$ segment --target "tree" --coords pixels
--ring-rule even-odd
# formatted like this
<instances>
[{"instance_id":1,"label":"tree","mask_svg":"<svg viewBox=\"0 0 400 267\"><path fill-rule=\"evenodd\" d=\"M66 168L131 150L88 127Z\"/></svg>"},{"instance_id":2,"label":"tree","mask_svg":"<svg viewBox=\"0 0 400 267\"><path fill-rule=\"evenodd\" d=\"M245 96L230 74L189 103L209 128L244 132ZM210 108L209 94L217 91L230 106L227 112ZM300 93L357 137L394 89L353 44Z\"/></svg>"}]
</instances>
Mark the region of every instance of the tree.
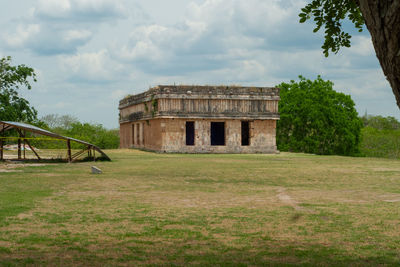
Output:
<instances>
[{"instance_id":1,"label":"tree","mask_svg":"<svg viewBox=\"0 0 400 267\"><path fill-rule=\"evenodd\" d=\"M0 120L9 121L15 121L32 122L37 120L37 111L32 107L26 99L18 96L18 89L23 86L30 90L31 86L29 80L30 76L36 83L36 75L33 69L24 65L11 66L11 57L0 58Z\"/></svg>"},{"instance_id":2,"label":"tree","mask_svg":"<svg viewBox=\"0 0 400 267\"><path fill-rule=\"evenodd\" d=\"M277 141L278 149L284 151L303 152L307 153L322 154L354 155L358 153L362 123L358 116L354 103L350 96L333 90L331 81L325 81L319 76L314 82L299 75L300 82L281 83L278 87L281 89L280 93L281 99L279 103L280 119L277 124Z\"/></svg>"},{"instance_id":3,"label":"tree","mask_svg":"<svg viewBox=\"0 0 400 267\"><path fill-rule=\"evenodd\" d=\"M325 56L328 56L330 50L336 54L342 46L349 47L350 43L351 35L343 30L342 25L343 21L347 18L354 24L355 28L361 31L364 24L365 24L371 35L376 54L385 75L390 84L399 108L400 108L400 0L314 0L304 7L299 15L301 24L313 17L316 24L314 32L319 31L323 25L325 29L325 40L322 46Z\"/></svg>"},{"instance_id":4,"label":"tree","mask_svg":"<svg viewBox=\"0 0 400 267\"><path fill-rule=\"evenodd\" d=\"M79 122L78 118L75 117L70 115L49 114L42 117L41 116L41 121L45 122L48 126L50 128L54 130L58 128L62 130L67 130L71 129L72 125Z\"/></svg>"},{"instance_id":5,"label":"tree","mask_svg":"<svg viewBox=\"0 0 400 267\"><path fill-rule=\"evenodd\" d=\"M70 127L70 128L65 131L65 135L89 142L103 149L118 148L120 143L119 138L119 130L117 133L113 130L109 130L105 128L100 124L73 122Z\"/></svg>"},{"instance_id":6,"label":"tree","mask_svg":"<svg viewBox=\"0 0 400 267\"><path fill-rule=\"evenodd\" d=\"M365 114L365 115L361 117L362 122L364 127L370 127L379 130L396 130L400 129L400 122L395 118L391 116L386 117L369 115Z\"/></svg>"}]
</instances>

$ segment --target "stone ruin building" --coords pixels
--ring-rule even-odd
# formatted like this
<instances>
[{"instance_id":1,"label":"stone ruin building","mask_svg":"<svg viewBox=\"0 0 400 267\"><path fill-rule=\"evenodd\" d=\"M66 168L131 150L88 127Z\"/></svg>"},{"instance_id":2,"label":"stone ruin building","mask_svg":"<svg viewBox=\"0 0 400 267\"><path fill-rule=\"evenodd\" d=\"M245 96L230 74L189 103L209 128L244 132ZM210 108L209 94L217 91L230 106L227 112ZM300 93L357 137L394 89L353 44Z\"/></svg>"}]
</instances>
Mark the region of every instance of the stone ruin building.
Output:
<instances>
[{"instance_id":1,"label":"stone ruin building","mask_svg":"<svg viewBox=\"0 0 400 267\"><path fill-rule=\"evenodd\" d=\"M126 97L119 102L120 117L120 148L139 148L162 152L199 153L276 153L276 122L279 118L278 108L279 94L279 89L270 87L213 86L189 86L159 85L143 93Z\"/></svg>"}]
</instances>

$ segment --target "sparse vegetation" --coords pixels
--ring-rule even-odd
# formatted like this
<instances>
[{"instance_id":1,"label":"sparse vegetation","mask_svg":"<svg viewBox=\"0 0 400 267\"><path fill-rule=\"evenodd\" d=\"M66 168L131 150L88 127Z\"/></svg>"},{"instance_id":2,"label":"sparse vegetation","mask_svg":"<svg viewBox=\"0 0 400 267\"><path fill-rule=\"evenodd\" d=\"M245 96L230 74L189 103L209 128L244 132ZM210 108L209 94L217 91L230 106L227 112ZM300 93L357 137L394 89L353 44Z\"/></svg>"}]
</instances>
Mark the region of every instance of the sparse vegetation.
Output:
<instances>
[{"instance_id":1,"label":"sparse vegetation","mask_svg":"<svg viewBox=\"0 0 400 267\"><path fill-rule=\"evenodd\" d=\"M90 166L94 163L62 164L23 167L0 163L0 266L30 265L97 266L177 265L224 266L264 265L343 266L396 266L400 262L398 225L400 196L400 166L398 160L281 153L277 155L198 155L158 154L132 150L105 151L113 158L113 162L95 162L103 171L103 175L90 175Z\"/></svg>"}]
</instances>

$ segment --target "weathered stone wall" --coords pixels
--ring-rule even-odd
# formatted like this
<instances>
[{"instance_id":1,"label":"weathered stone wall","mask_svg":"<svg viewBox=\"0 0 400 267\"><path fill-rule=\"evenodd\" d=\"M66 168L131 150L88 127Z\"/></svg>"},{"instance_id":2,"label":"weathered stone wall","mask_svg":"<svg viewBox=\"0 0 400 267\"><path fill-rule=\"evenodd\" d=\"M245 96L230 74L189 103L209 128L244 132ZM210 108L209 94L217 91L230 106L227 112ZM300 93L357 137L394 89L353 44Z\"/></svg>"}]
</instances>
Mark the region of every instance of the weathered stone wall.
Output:
<instances>
[{"instance_id":1,"label":"weathered stone wall","mask_svg":"<svg viewBox=\"0 0 400 267\"><path fill-rule=\"evenodd\" d=\"M250 121L250 146L241 146L241 120L211 120L205 119L195 120L173 119L154 119L152 120L121 124L120 130L121 140L120 148L143 148L163 152L203 153L276 153L275 132L276 120L258 120ZM225 122L225 146L211 146L210 131L211 122ZM186 130L185 125L186 121L194 121L195 129L195 146L186 146Z\"/></svg>"},{"instance_id":2,"label":"weathered stone wall","mask_svg":"<svg viewBox=\"0 0 400 267\"><path fill-rule=\"evenodd\" d=\"M161 119L152 119L154 120L142 121L138 121L121 124L120 129L120 148L144 148L159 151L161 151L162 143L162 134L160 124Z\"/></svg>"},{"instance_id":3,"label":"weathered stone wall","mask_svg":"<svg viewBox=\"0 0 400 267\"><path fill-rule=\"evenodd\" d=\"M209 120L205 119L197 120L169 119L164 119L161 123L161 130L163 133L162 139L163 138L161 150L163 152L205 153L276 153L275 133L276 121L274 120L260 120L250 121L250 146L241 146L241 120ZM211 122L219 122L225 122L225 146L211 146L210 131ZM187 146L186 143L185 121L195 121L195 146Z\"/></svg>"},{"instance_id":4,"label":"weathered stone wall","mask_svg":"<svg viewBox=\"0 0 400 267\"><path fill-rule=\"evenodd\" d=\"M120 124L120 148L130 148L132 144L132 135L131 128L132 123L131 123L127 122L129 123L124 123Z\"/></svg>"},{"instance_id":5,"label":"weathered stone wall","mask_svg":"<svg viewBox=\"0 0 400 267\"><path fill-rule=\"evenodd\" d=\"M278 100L253 100L231 99L160 99L158 102L158 112L183 112L188 114L193 113L207 113L211 112L216 113L247 113L251 112L266 113L274 113L278 112Z\"/></svg>"}]
</instances>

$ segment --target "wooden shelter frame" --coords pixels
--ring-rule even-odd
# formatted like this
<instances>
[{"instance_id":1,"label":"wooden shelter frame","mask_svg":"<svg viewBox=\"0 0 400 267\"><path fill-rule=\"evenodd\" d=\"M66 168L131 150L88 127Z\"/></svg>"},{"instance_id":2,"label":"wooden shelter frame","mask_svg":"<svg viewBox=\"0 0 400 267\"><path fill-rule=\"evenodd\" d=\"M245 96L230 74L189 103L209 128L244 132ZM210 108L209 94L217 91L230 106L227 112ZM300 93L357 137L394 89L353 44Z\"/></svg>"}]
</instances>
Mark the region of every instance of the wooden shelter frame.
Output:
<instances>
[{"instance_id":1,"label":"wooden shelter frame","mask_svg":"<svg viewBox=\"0 0 400 267\"><path fill-rule=\"evenodd\" d=\"M33 133L51 137L52 141L53 139L66 141L67 157L68 162L72 162L82 155L86 152L88 153L88 158L92 158L95 162L96 158L95 150L99 152L102 158L109 161L111 160L100 148L90 143L77 139L69 137L59 135L32 125L20 122L0 121L0 161L4 160L4 140L8 138L3 136L5 131L15 129L19 136L15 138L18 140L18 160L26 159L25 150L26 143L35 155L39 161L43 159L39 155L31 145L28 139L36 139L34 138L26 138L26 132L31 132ZM71 148L71 141L79 143L85 145L85 148L73 154ZM24 150L21 149L21 144L23 144Z\"/></svg>"}]
</instances>

